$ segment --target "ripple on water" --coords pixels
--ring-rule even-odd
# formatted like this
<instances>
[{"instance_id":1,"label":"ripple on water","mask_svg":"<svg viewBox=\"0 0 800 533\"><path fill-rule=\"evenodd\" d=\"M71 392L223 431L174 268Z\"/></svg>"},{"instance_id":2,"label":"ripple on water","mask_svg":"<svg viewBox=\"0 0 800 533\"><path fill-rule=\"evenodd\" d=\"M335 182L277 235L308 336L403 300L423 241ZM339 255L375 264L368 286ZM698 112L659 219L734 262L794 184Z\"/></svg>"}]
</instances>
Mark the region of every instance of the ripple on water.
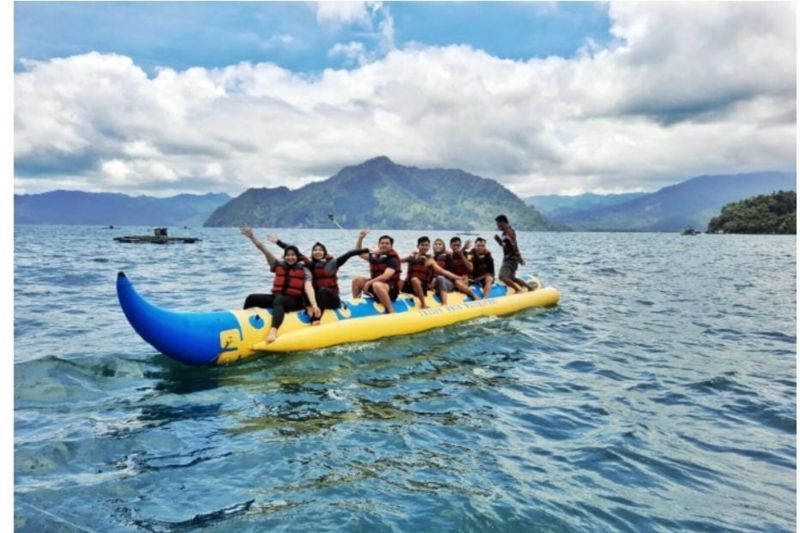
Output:
<instances>
[{"instance_id":1,"label":"ripple on water","mask_svg":"<svg viewBox=\"0 0 800 533\"><path fill-rule=\"evenodd\" d=\"M259 253L232 228L196 228L200 247L109 247L105 229L19 227L15 237L15 527L21 531L92 530L284 530L567 531L792 530L794 526L796 412L794 240L741 237L705 241L702 248L676 236L648 234L519 233L536 275L561 289L562 300L557 308L474 321L413 336L258 359L223 368L188 368L158 355L128 327L113 294L116 271L122 268L153 301L173 309L237 308L244 294L264 289L266 271ZM321 239L334 251L351 247L353 234L337 231L279 230L291 234L304 249ZM340 271L343 287L364 271L365 263L352 260ZM393 232L399 250L412 250L417 232ZM219 263L220 249L253 262Z\"/></svg>"}]
</instances>

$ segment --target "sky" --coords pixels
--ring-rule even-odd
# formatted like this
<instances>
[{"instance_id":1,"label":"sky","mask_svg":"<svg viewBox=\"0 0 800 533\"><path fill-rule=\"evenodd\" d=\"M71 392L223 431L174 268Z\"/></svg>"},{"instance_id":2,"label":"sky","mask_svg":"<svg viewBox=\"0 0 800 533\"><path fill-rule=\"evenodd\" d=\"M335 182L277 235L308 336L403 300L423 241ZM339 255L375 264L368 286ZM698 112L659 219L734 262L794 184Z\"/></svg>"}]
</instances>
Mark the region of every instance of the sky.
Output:
<instances>
[{"instance_id":1,"label":"sky","mask_svg":"<svg viewBox=\"0 0 800 533\"><path fill-rule=\"evenodd\" d=\"M497 2L433 3L330 2L312 3L15 2L14 7L14 191L21 194L63 189L167 196L180 193L226 192L235 196L250 187L299 186L331 176L343 168L383 154L399 164L430 168L457 168L498 181L519 195L653 191L698 175L796 168L796 8L794 2L612 3Z\"/></svg>"}]
</instances>

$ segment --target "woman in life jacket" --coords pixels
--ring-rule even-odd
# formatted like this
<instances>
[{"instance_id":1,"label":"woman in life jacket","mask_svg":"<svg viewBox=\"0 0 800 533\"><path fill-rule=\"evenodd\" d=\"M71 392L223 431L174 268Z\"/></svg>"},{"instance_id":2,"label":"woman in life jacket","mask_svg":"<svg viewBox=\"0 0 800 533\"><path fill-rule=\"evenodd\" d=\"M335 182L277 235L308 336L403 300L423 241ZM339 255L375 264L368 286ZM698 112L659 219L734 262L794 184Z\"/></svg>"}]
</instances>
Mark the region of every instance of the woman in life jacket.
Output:
<instances>
[{"instance_id":1,"label":"woman in life jacket","mask_svg":"<svg viewBox=\"0 0 800 533\"><path fill-rule=\"evenodd\" d=\"M370 265L370 278L362 277L355 278L352 283L353 297L357 298L362 291L375 297L385 308L388 313L394 313L392 302L397 298L399 291L401 268L401 260L398 253L393 248L393 238L387 235L379 237L379 246L376 252L358 254L361 258L368 261ZM363 229L359 233L355 248L362 249L363 240L370 230Z\"/></svg>"},{"instance_id":2,"label":"woman in life jacket","mask_svg":"<svg viewBox=\"0 0 800 533\"><path fill-rule=\"evenodd\" d=\"M338 257L329 254L324 244L317 242L312 247L311 257L301 256L302 260L312 273L312 284L314 288L320 313L319 317L312 317L311 325L319 325L323 314L326 309L337 309L341 307L340 291L337 274L338 269L352 257L364 253L368 253L369 249L351 250ZM285 250L290 245L280 240L277 235L269 234L268 239ZM313 315L309 310L309 316Z\"/></svg>"},{"instance_id":3,"label":"woman in life jacket","mask_svg":"<svg viewBox=\"0 0 800 533\"><path fill-rule=\"evenodd\" d=\"M439 295L443 305L447 305L447 293L457 290L471 297L475 300L479 299L478 295L471 289L468 282L473 269L472 264L466 256L461 247L461 241L459 237L455 236L450 241L452 252L446 252L444 246L444 241L437 239L434 243L434 259L438 265L445 264L445 269L455 275L455 279L451 280L441 274L434 279L434 288ZM470 243L469 239L466 243L468 247Z\"/></svg>"},{"instance_id":4,"label":"woman in life jacket","mask_svg":"<svg viewBox=\"0 0 800 533\"><path fill-rule=\"evenodd\" d=\"M486 247L486 240L479 236L475 242L475 247L466 253L473 266L473 270L470 282L481 285L483 289L483 299L488 299L494 280L494 261L490 253Z\"/></svg>"},{"instance_id":5,"label":"woman in life jacket","mask_svg":"<svg viewBox=\"0 0 800 533\"><path fill-rule=\"evenodd\" d=\"M421 310L427 308L425 297L428 290L433 286L434 276L438 275L452 281L458 280L457 276L440 265L436 258L428 254L430 246L430 239L426 236L422 236L417 241L417 250L401 260L408 263L408 273L402 288L403 292L415 295L420 301ZM445 252L445 258L439 260L444 264L449 263ZM436 240L441 243L441 251L444 252L444 242L440 239ZM442 298L440 291L443 304L446 304L446 295Z\"/></svg>"},{"instance_id":6,"label":"woman in life jacket","mask_svg":"<svg viewBox=\"0 0 800 533\"><path fill-rule=\"evenodd\" d=\"M242 227L240 231L265 255L271 271L275 273L272 290L272 294L252 294L247 297L244 304L244 309L255 307L272 309L272 315L271 328L266 340L269 344L277 339L277 332L284 320L285 312L301 310L305 307L304 295L311 304L311 316L318 318L320 313L312 283L312 276L310 271L301 260L299 250L294 246L287 246L284 250L283 260L278 260L263 243L258 240L249 227Z\"/></svg>"}]
</instances>

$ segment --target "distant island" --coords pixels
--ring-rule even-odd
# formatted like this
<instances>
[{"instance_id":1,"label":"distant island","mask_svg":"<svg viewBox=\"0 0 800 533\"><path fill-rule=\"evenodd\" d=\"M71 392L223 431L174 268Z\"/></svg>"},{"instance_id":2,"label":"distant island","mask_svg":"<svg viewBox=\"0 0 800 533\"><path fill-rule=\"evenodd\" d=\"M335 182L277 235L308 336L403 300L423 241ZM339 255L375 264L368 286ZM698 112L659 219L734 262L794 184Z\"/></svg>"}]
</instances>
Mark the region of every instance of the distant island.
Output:
<instances>
[{"instance_id":1,"label":"distant island","mask_svg":"<svg viewBox=\"0 0 800 533\"><path fill-rule=\"evenodd\" d=\"M778 234L796 234L796 191L778 191L768 195L760 195L737 202L729 203L723 207L719 216L712 218L708 225L708 232L713 233Z\"/></svg>"},{"instance_id":2,"label":"distant island","mask_svg":"<svg viewBox=\"0 0 800 533\"><path fill-rule=\"evenodd\" d=\"M334 214L336 221L344 227L354 229L362 227L423 230L434 229L468 230L494 228L494 216L502 213L507 215L517 230L556 230L565 228L548 220L536 209L527 205L513 193L494 180L481 177L456 169L424 169L396 164L387 157L381 156L354 166L348 166L326 180L309 184L296 190L285 188L251 188L213 212L205 226L231 226L248 225L266 227L292 227L315 228L333 226L327 215Z\"/></svg>"},{"instance_id":3,"label":"distant island","mask_svg":"<svg viewBox=\"0 0 800 533\"><path fill-rule=\"evenodd\" d=\"M222 193L210 193L201 195L189 194L182 194L166 198L159 198L148 196L130 196L118 193L93 193L89 192L59 190L38 194L14 195L14 224L104 225L185 226L201 226L213 210L232 199L229 195Z\"/></svg>"}]
</instances>

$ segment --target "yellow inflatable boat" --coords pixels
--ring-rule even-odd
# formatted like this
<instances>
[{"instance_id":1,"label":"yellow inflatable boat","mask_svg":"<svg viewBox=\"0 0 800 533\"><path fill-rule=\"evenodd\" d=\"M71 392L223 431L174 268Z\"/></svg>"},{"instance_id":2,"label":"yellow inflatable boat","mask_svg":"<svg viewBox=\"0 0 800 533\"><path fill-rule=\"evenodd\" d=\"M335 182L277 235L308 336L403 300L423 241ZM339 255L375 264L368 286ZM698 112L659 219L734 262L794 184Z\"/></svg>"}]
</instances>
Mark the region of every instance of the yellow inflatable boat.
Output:
<instances>
[{"instance_id":1,"label":"yellow inflatable boat","mask_svg":"<svg viewBox=\"0 0 800 533\"><path fill-rule=\"evenodd\" d=\"M554 288L542 288L537 278L527 277L527 281L536 282L537 290L510 295L506 285L495 283L488 298L475 301L458 292L449 294L448 305L442 306L437 297L429 293L426 299L427 309L419 309L416 297L402 293L394 304L395 313L387 314L381 304L369 297L345 301L340 309L325 312L321 325L312 327L306 311L287 313L276 341L270 344L265 341L271 317L270 310L256 308L244 310L209 312L179 312L166 310L152 304L139 295L123 272L117 276L117 292L120 304L129 322L141 337L162 353L176 360L193 365L226 364L267 352L285 352L317 349L346 343L372 341L387 337L416 333L483 316L501 316L532 307L551 307L558 303L561 294ZM480 288L474 286L475 291L480 294Z\"/></svg>"}]
</instances>

